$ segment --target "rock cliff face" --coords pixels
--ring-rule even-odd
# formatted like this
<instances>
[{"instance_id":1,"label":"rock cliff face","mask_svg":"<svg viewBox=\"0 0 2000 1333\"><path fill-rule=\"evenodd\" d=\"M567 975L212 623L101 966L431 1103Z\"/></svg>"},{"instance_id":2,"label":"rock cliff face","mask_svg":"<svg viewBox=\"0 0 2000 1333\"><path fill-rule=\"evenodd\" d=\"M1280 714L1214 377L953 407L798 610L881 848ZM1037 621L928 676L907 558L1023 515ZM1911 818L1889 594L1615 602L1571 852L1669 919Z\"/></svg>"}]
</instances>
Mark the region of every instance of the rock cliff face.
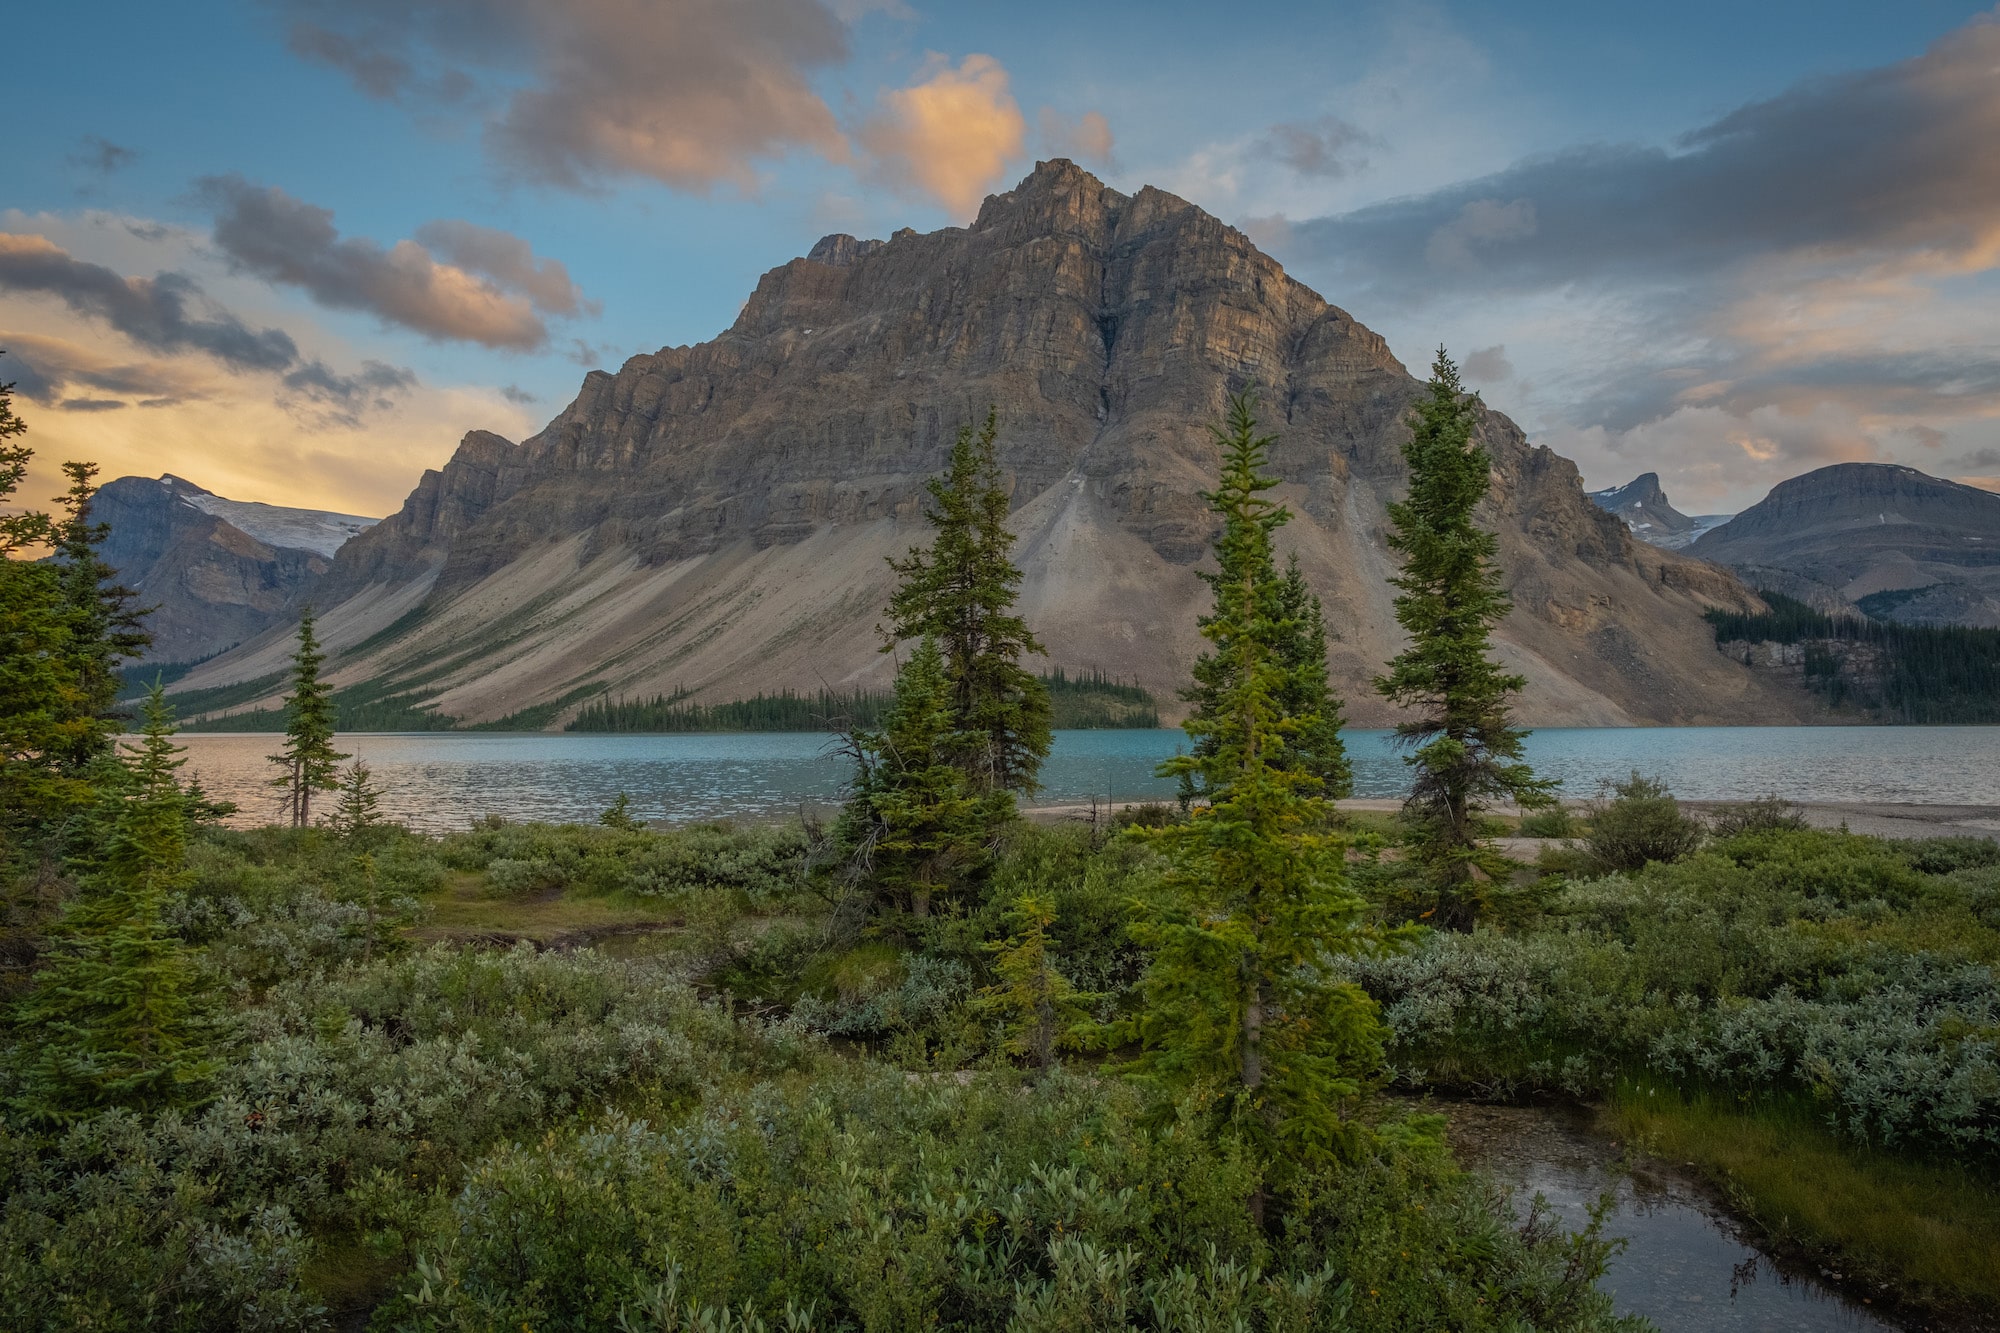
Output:
<instances>
[{"instance_id":1,"label":"rock cliff face","mask_svg":"<svg viewBox=\"0 0 2000 1333\"><path fill-rule=\"evenodd\" d=\"M335 551L350 537L374 523L374 519L230 500L168 474L158 479L124 476L104 485L93 506L93 517L111 527L102 555L154 610L146 622L155 638L148 660L160 663L185 662L209 657L260 634L293 614L306 591L330 568Z\"/></svg>"},{"instance_id":2,"label":"rock cliff face","mask_svg":"<svg viewBox=\"0 0 2000 1333\"><path fill-rule=\"evenodd\" d=\"M1890 464L1846 463L1826 467L1779 484L1764 500L1690 545L1690 553L1733 568L1748 582L1797 598L1826 611L1860 610L1877 617L1910 622L2000 626L2000 495Z\"/></svg>"},{"instance_id":3,"label":"rock cliff face","mask_svg":"<svg viewBox=\"0 0 2000 1333\"><path fill-rule=\"evenodd\" d=\"M1238 232L1184 201L1149 187L1128 198L1066 161L1052 161L985 205L973 226L867 242L836 235L765 275L733 326L713 341L632 358L615 374L591 372L573 404L521 445L474 431L443 470L426 474L401 511L346 545L317 593L342 680L389 677L467 720L528 714L553 726L590 693L641 695L683 686L714 702L769 689L884 684L891 669L874 632L890 583L883 557L924 538L922 490L959 426L997 407L1025 579L1021 605L1057 664L1135 678L1171 701L1201 645L1194 622L1208 595L1197 577L1213 527L1200 493L1218 466L1209 430L1230 390L1255 382L1294 520L1280 533L1327 602L1334 673L1359 724L1390 720L1366 683L1397 648L1383 507L1406 483L1399 447L1417 384L1376 335L1293 279ZM1792 720L1805 706L1715 650L1701 610L1753 600L1726 571L1642 544L1584 496L1575 468L1490 412L1482 429L1496 465L1485 521L1496 530L1516 605L1501 650L1532 681L1521 712L1538 725ZM187 678L188 688L259 677L281 667L285 644L274 634Z\"/></svg>"},{"instance_id":4,"label":"rock cliff face","mask_svg":"<svg viewBox=\"0 0 2000 1333\"><path fill-rule=\"evenodd\" d=\"M1728 521L1728 515L1687 516L1674 509L1661 487L1657 473L1647 472L1623 486L1588 493L1590 499L1601 508L1620 517L1632 532L1643 541L1668 549L1682 549L1704 533Z\"/></svg>"}]
</instances>

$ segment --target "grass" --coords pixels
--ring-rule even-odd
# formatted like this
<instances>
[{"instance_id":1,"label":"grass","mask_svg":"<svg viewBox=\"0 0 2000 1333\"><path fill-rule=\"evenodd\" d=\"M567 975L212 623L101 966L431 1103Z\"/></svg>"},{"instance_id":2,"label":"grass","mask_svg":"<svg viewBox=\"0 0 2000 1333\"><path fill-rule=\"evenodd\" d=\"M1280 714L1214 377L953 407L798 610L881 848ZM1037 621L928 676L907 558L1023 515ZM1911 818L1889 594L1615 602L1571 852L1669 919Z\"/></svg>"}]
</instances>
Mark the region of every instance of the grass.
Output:
<instances>
[{"instance_id":1,"label":"grass","mask_svg":"<svg viewBox=\"0 0 2000 1333\"><path fill-rule=\"evenodd\" d=\"M2000 1192L1971 1172L1858 1147L1835 1138L1807 1105L1780 1102L1746 1106L1714 1098L1690 1098L1648 1083L1625 1083L1605 1108L1612 1129L1643 1152L1666 1160L1690 1163L1724 1189L1739 1210L1780 1242L1838 1256L1846 1271L1872 1276L1920 1299L1984 1310L2000 1309Z\"/></svg>"},{"instance_id":2,"label":"grass","mask_svg":"<svg viewBox=\"0 0 2000 1333\"><path fill-rule=\"evenodd\" d=\"M420 941L461 940L486 936L503 936L548 943L582 932L615 931L628 928L658 928L678 923L675 915L666 905L643 899L565 894L502 894L493 889L483 872L451 872L441 892L430 900L428 918L409 934Z\"/></svg>"}]
</instances>

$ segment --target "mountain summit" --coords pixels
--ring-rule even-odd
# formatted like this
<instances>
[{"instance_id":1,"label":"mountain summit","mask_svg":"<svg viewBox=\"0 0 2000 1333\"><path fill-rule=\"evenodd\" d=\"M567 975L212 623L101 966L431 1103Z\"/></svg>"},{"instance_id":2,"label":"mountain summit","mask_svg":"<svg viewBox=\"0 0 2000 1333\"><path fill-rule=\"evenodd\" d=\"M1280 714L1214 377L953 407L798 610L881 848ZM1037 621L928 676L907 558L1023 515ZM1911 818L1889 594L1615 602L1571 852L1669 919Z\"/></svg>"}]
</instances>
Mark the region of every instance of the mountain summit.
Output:
<instances>
[{"instance_id":1,"label":"mountain summit","mask_svg":"<svg viewBox=\"0 0 2000 1333\"><path fill-rule=\"evenodd\" d=\"M1360 724L1391 719L1366 684L1398 646L1383 507L1407 482L1399 448L1418 385L1378 336L1292 278L1233 227L1157 188L1122 195L1066 160L1050 161L984 205L972 226L865 241L837 235L764 275L732 327L710 342L632 357L616 373L590 372L574 402L522 444L474 430L443 470L426 473L399 512L345 545L314 597L343 682L374 678L463 719L557 725L586 698L689 690L706 702L771 690L884 684L891 670L875 630L892 579L883 558L925 538L923 489L959 426L996 409L1024 581L1020 606L1058 665L1136 679L1170 701L1202 646L1195 624L1209 597L1198 576L1214 526L1202 497L1218 466L1210 431L1231 389L1256 384L1293 521L1279 533L1327 602L1334 675ZM1640 543L1584 496L1575 467L1488 411L1482 428L1497 474L1483 520L1496 530L1517 609L1501 631L1501 652L1531 680L1520 715L1541 724L1788 720L1799 706L1714 649L1702 609L1752 600L1728 573ZM272 634L189 676L188 688L264 678L281 669L288 643Z\"/></svg>"},{"instance_id":2,"label":"mountain summit","mask_svg":"<svg viewBox=\"0 0 2000 1333\"><path fill-rule=\"evenodd\" d=\"M1601 508L1620 517L1636 537L1651 544L1669 549L1681 549L1707 531L1728 521L1727 515L1688 516L1674 509L1661 486L1657 472L1647 472L1622 486L1587 493L1590 499Z\"/></svg>"},{"instance_id":3,"label":"mountain summit","mask_svg":"<svg viewBox=\"0 0 2000 1333\"><path fill-rule=\"evenodd\" d=\"M302 596L330 567L333 555L348 539L376 522L373 518L227 499L183 478L167 474L156 479L127 475L104 484L93 505L93 517L110 526L102 555L154 610L146 622L154 637L148 660L160 664L192 661L214 655L291 618Z\"/></svg>"},{"instance_id":4,"label":"mountain summit","mask_svg":"<svg viewBox=\"0 0 2000 1333\"><path fill-rule=\"evenodd\" d=\"M1830 465L1780 483L1759 503L1694 542L1689 553L1734 568L1748 580L1829 611L1854 610L1904 622L2000 626L2000 495L1929 475L1904 465L1856 462Z\"/></svg>"}]
</instances>

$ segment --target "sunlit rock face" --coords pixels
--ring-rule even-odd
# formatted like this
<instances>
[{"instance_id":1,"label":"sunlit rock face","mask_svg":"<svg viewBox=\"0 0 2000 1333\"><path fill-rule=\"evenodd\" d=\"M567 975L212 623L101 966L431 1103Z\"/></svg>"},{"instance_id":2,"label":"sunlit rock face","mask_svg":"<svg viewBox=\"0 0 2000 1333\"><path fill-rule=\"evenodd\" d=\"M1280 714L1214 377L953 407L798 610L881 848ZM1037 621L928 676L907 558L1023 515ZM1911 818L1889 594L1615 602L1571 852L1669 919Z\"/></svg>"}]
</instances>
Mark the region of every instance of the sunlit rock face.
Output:
<instances>
[{"instance_id":1,"label":"sunlit rock face","mask_svg":"<svg viewBox=\"0 0 2000 1333\"><path fill-rule=\"evenodd\" d=\"M1690 553L1732 568L1749 581L1830 611L1855 610L1880 618L1915 623L2000 626L2000 495L1893 464L1843 462L1779 483L1764 500L1690 545Z\"/></svg>"},{"instance_id":2,"label":"sunlit rock face","mask_svg":"<svg viewBox=\"0 0 2000 1333\"><path fill-rule=\"evenodd\" d=\"M972 226L870 241L832 235L763 277L732 327L709 343L665 349L586 376L577 398L538 434L518 444L475 430L443 470L426 474L401 511L344 546L317 594L336 645L366 645L341 663L343 679L393 675L458 717L487 720L540 704L552 726L591 692L636 695L686 688L711 701L771 690L883 684L893 667L875 631L891 580L884 558L924 538L923 489L959 427L996 410L1024 577L1021 604L1056 664L1140 680L1170 702L1203 644L1195 624L1210 595L1199 579L1215 527L1201 494L1218 467L1211 431L1231 391L1254 385L1292 521L1279 534L1327 603L1334 674L1358 723L1392 720L1367 685L1398 646L1384 506L1405 486L1406 415L1420 387L1377 335L1290 277L1241 233L1183 200L1149 187L1127 197L1062 160L1042 163L1011 192L990 197ZM1530 679L1522 714L1539 724L1784 720L1796 705L1714 651L1701 609L1748 602L1731 574L1641 543L1585 496L1575 468L1490 411L1481 430L1496 466L1484 520L1495 529L1517 609L1502 631L1502 653ZM282 663L277 640L232 654L190 685L265 675Z\"/></svg>"},{"instance_id":3,"label":"sunlit rock face","mask_svg":"<svg viewBox=\"0 0 2000 1333\"><path fill-rule=\"evenodd\" d=\"M291 618L311 585L328 571L338 547L376 521L371 518L229 500L170 473L159 478L121 477L104 485L93 504L92 519L110 525L102 556L152 610L146 621L154 640L147 660L164 664L208 658Z\"/></svg>"}]
</instances>

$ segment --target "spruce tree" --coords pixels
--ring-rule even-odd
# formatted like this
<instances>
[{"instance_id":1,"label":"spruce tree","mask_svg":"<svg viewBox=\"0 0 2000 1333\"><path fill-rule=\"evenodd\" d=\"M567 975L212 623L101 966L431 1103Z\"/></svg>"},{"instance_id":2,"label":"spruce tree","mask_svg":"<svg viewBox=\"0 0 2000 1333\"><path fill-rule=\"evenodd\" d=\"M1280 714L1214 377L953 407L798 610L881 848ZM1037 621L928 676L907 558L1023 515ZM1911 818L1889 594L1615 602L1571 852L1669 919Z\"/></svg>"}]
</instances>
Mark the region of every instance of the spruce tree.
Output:
<instances>
[{"instance_id":1,"label":"spruce tree","mask_svg":"<svg viewBox=\"0 0 2000 1333\"><path fill-rule=\"evenodd\" d=\"M1057 917L1053 898L1043 895L1024 894L1017 898L1003 919L1013 932L1006 940L992 942L985 947L996 955L994 967L1001 984L983 989L975 1008L998 1019L1004 1032L1003 1049L1042 1070L1055 1065L1057 1048L1079 1046L1089 1023L1088 1005L1106 997L1077 990L1052 959L1050 929Z\"/></svg>"},{"instance_id":2,"label":"spruce tree","mask_svg":"<svg viewBox=\"0 0 2000 1333\"><path fill-rule=\"evenodd\" d=\"M1351 769L1339 734L1344 724L1342 704L1329 683L1326 662L1326 634L1322 604L1306 584L1294 555L1282 580L1276 573L1271 542L1248 543L1227 538L1216 546L1220 562L1259 561L1256 569L1240 569L1224 562L1213 572L1200 572L1217 598L1217 612L1199 621L1205 632L1219 611L1225 588L1241 587L1246 577L1255 580L1263 605L1256 629L1287 674L1273 701L1281 717L1289 720L1288 760L1306 780L1305 794L1340 800L1351 793ZM1161 773L1180 777L1177 797L1185 810L1197 797L1217 798L1221 779L1208 769L1219 745L1210 725L1231 683L1232 657L1221 648L1201 653L1192 669L1193 683L1179 693L1191 706L1189 720L1195 724L1194 765L1170 760ZM1253 389L1231 395L1226 427L1214 432L1223 451L1256 449L1256 490L1270 490L1278 481L1261 473L1272 437L1258 435ZM1267 535L1289 519L1288 511L1274 505L1261 520ZM1224 523L1248 521L1224 515Z\"/></svg>"},{"instance_id":3,"label":"spruce tree","mask_svg":"<svg viewBox=\"0 0 2000 1333\"><path fill-rule=\"evenodd\" d=\"M59 566L33 557L54 540L54 526L45 512L0 512L0 872L33 848L46 848L46 834L66 814L89 800L90 789L69 759L90 749L102 734L74 665L74 640ZM12 409L12 383L0 383L0 511L8 508L26 476L34 450L20 440L28 426Z\"/></svg>"},{"instance_id":4,"label":"spruce tree","mask_svg":"<svg viewBox=\"0 0 2000 1333\"><path fill-rule=\"evenodd\" d=\"M379 811L381 791L374 780L372 770L359 759L354 759L339 775L337 804L329 820L330 828L338 835L349 840L362 839L381 824Z\"/></svg>"},{"instance_id":5,"label":"spruce tree","mask_svg":"<svg viewBox=\"0 0 2000 1333\"><path fill-rule=\"evenodd\" d=\"M601 813L597 821L600 825L621 831L640 831L646 827L645 823L631 812L631 804L629 796L626 792L621 791L611 806Z\"/></svg>"},{"instance_id":6,"label":"spruce tree","mask_svg":"<svg viewBox=\"0 0 2000 1333\"><path fill-rule=\"evenodd\" d=\"M370 960L380 934L378 873L374 856L366 849L373 844L375 831L382 827L379 815L380 791L374 782L371 770L356 758L340 774L337 803L327 822L331 831L358 850L351 863L352 875L363 910L363 959Z\"/></svg>"},{"instance_id":7,"label":"spruce tree","mask_svg":"<svg viewBox=\"0 0 2000 1333\"><path fill-rule=\"evenodd\" d=\"M1393 529L1388 544L1403 557L1394 612L1411 642L1374 684L1381 694L1418 715L1396 729L1415 779L1403 810L1412 856L1433 899L1432 925L1469 931L1484 905L1488 885L1507 874L1503 859L1482 840L1481 817L1497 798L1532 807L1548 804L1550 787L1521 759L1526 732L1511 725L1509 703L1526 679L1503 671L1491 656L1490 631L1511 609L1495 560L1498 541L1474 522L1474 510L1488 492L1491 459L1474 439L1479 398L1464 391L1455 365L1440 347L1426 394L1417 404L1403 453L1411 474L1408 499L1387 506Z\"/></svg>"},{"instance_id":8,"label":"spruce tree","mask_svg":"<svg viewBox=\"0 0 2000 1333\"><path fill-rule=\"evenodd\" d=\"M852 743L858 769L854 793L844 809L837 835L858 877L870 885L874 907L894 921L925 918L954 897L987 856L987 829L982 803L959 763L965 740L955 725L951 684L937 640L925 635L897 673L893 701L878 730L855 733Z\"/></svg>"},{"instance_id":9,"label":"spruce tree","mask_svg":"<svg viewBox=\"0 0 2000 1333\"><path fill-rule=\"evenodd\" d=\"M152 641L142 622L146 611L136 605L138 593L116 582L117 571L103 560L99 550L109 534L109 525L92 521L91 508L98 490L96 464L71 461L62 465L71 486L60 499L63 512L53 523L51 533L68 622L70 669L74 674L83 724L74 729L77 739L63 759L72 772L81 773L92 760L109 754L125 716L115 709L122 686L120 663L141 658Z\"/></svg>"},{"instance_id":10,"label":"spruce tree","mask_svg":"<svg viewBox=\"0 0 2000 1333\"><path fill-rule=\"evenodd\" d=\"M932 502L925 515L935 532L931 544L889 561L901 581L889 604L884 652L900 642L932 636L942 653L959 765L976 793L988 802L990 822L1012 816L1012 793L1031 794L1039 789L1037 775L1051 745L1051 705L1045 685L1019 664L1022 657L1044 651L1022 618L1012 611L1022 574L1012 561L1013 534L1004 525L1010 506L996 454L997 418L991 412L981 428L961 427L944 473L926 484Z\"/></svg>"},{"instance_id":11,"label":"spruce tree","mask_svg":"<svg viewBox=\"0 0 2000 1333\"><path fill-rule=\"evenodd\" d=\"M1280 624L1285 630L1271 646L1288 674L1276 700L1280 713L1298 724L1290 739L1290 753L1297 770L1308 779L1306 794L1338 801L1352 793L1352 770L1340 735L1345 721L1342 703L1331 687L1327 665L1327 634L1322 603L1306 584L1296 554L1289 559L1279 592Z\"/></svg>"},{"instance_id":12,"label":"spruce tree","mask_svg":"<svg viewBox=\"0 0 2000 1333\"><path fill-rule=\"evenodd\" d=\"M185 862L187 825L171 711L156 684L144 704L142 742L126 759L131 781L117 797L106 847L54 930L52 955L12 1017L17 1031L33 1035L16 1046L27 1058L16 1072L17 1108L40 1120L57 1121L78 1118L113 1105L145 1110L186 1100L212 1071L213 1009L193 957L161 920L167 897L190 881Z\"/></svg>"},{"instance_id":13,"label":"spruce tree","mask_svg":"<svg viewBox=\"0 0 2000 1333\"><path fill-rule=\"evenodd\" d=\"M1219 488L1208 497L1224 523L1217 545L1216 604L1200 628L1212 646L1215 689L1208 715L1185 724L1192 738L1208 751L1169 767L1201 769L1212 801L1183 821L1150 834L1167 861L1162 894L1142 911L1132 932L1153 953L1141 986L1144 1008L1119 1035L1138 1037L1145 1049L1126 1071L1173 1097L1208 1090L1260 1151L1271 1175L1324 1163L1351 1138L1345 1111L1375 1078L1381 1065L1383 1030L1371 1000L1352 984L1330 979L1329 965L1377 939L1364 922L1365 903L1345 878L1345 840L1328 832L1322 780L1305 771L1293 749L1293 738L1310 730L1315 718L1286 714L1280 701L1295 684L1295 673L1274 645L1284 642L1282 588L1270 558L1271 536L1286 512L1262 495L1275 483L1262 474L1268 439L1257 434L1246 399L1233 401ZM1261 1220L1262 1193L1251 1204Z\"/></svg>"},{"instance_id":14,"label":"spruce tree","mask_svg":"<svg viewBox=\"0 0 2000 1333\"><path fill-rule=\"evenodd\" d=\"M337 767L348 756L333 749L336 714L331 687L319 677L325 659L314 632L314 618L310 606L303 608L293 662L293 689L285 701L287 723L285 747L269 759L282 773L270 783L282 791L281 812L296 829L310 825L311 807L315 792L333 791L338 788Z\"/></svg>"}]
</instances>

